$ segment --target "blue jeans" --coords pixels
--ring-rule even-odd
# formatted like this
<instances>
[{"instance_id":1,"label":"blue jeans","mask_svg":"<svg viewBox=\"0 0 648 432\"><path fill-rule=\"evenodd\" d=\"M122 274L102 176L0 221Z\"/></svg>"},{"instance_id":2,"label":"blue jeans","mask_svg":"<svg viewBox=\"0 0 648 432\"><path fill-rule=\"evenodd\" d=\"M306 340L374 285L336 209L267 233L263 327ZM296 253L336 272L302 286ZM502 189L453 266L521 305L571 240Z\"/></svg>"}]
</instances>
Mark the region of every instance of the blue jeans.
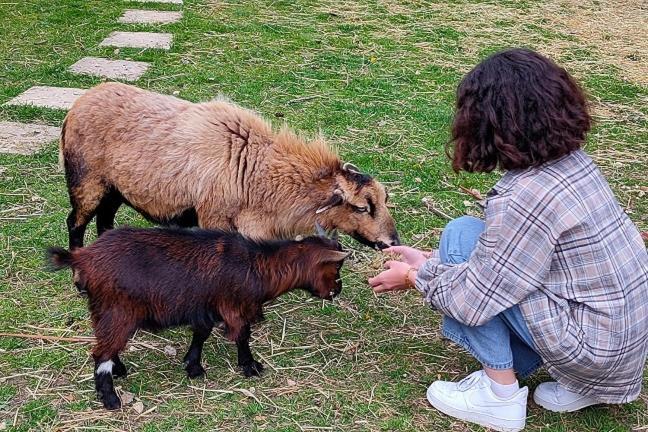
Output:
<instances>
[{"instance_id":1,"label":"blue jeans","mask_svg":"<svg viewBox=\"0 0 648 432\"><path fill-rule=\"evenodd\" d=\"M514 369L520 378L524 378L530 375L542 365L542 359L535 350L532 338L518 306L505 310L483 325L474 327L470 327L448 316L444 316L443 325L443 332L444 336L462 346L484 366L493 369ZM479 236L486 226L482 220L467 215L453 220L446 226L441 236L439 254L442 262L459 264L468 260L477 243Z\"/></svg>"}]
</instances>

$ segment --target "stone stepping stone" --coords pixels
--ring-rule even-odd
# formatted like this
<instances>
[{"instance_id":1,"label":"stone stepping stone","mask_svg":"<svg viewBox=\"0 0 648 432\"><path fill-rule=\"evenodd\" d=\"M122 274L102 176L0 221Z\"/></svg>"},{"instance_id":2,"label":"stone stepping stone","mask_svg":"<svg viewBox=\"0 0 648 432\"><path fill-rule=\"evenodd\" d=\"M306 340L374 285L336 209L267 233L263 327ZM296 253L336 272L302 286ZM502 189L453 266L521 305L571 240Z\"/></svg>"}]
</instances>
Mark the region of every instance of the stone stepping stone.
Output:
<instances>
[{"instance_id":1,"label":"stone stepping stone","mask_svg":"<svg viewBox=\"0 0 648 432\"><path fill-rule=\"evenodd\" d=\"M182 17L182 12L176 11L161 11L137 10L129 9L124 12L123 16L120 17L118 21L122 23L157 24L166 24L179 21Z\"/></svg>"},{"instance_id":2,"label":"stone stepping stone","mask_svg":"<svg viewBox=\"0 0 648 432\"><path fill-rule=\"evenodd\" d=\"M61 131L60 127L37 124L29 124L14 122L0 121L0 153L7 153L25 155L30 155L35 153L45 145L55 140L59 139Z\"/></svg>"},{"instance_id":3,"label":"stone stepping stone","mask_svg":"<svg viewBox=\"0 0 648 432\"><path fill-rule=\"evenodd\" d=\"M133 48L152 48L169 50L171 46L172 34L168 33L138 32L124 32L116 31L111 33L108 37L101 42L99 46L109 46Z\"/></svg>"},{"instance_id":4,"label":"stone stepping stone","mask_svg":"<svg viewBox=\"0 0 648 432\"><path fill-rule=\"evenodd\" d=\"M69 68L70 71L77 74L83 74L108 78L113 79L120 79L128 81L134 81L144 74L151 64L144 62L120 60L111 60L102 58L90 57L84 57Z\"/></svg>"},{"instance_id":5,"label":"stone stepping stone","mask_svg":"<svg viewBox=\"0 0 648 432\"><path fill-rule=\"evenodd\" d=\"M86 92L86 89L72 88L68 88L41 86L34 86L4 104L5 105L22 105L49 108L66 110L70 108L77 98Z\"/></svg>"},{"instance_id":6,"label":"stone stepping stone","mask_svg":"<svg viewBox=\"0 0 648 432\"><path fill-rule=\"evenodd\" d=\"M143 3L159 3L178 4L182 4L183 0L129 0L133 1ZM126 1L130 1L128 0L126 0Z\"/></svg>"}]
</instances>

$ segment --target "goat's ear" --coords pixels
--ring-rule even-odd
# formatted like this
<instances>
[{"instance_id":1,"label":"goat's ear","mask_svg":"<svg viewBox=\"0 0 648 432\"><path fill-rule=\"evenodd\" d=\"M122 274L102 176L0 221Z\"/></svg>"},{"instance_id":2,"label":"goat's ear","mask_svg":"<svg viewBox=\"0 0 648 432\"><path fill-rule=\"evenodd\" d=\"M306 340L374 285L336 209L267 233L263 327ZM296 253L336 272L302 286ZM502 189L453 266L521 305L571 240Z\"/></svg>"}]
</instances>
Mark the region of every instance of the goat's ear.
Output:
<instances>
[{"instance_id":1,"label":"goat's ear","mask_svg":"<svg viewBox=\"0 0 648 432\"><path fill-rule=\"evenodd\" d=\"M321 261L322 262L339 262L343 260L349 256L349 252L345 252L329 250L322 254Z\"/></svg>"},{"instance_id":2,"label":"goat's ear","mask_svg":"<svg viewBox=\"0 0 648 432\"><path fill-rule=\"evenodd\" d=\"M336 188L330 198L326 201L316 210L316 214L322 213L328 210L333 207L340 205L344 202L344 198L342 190Z\"/></svg>"},{"instance_id":3,"label":"goat's ear","mask_svg":"<svg viewBox=\"0 0 648 432\"><path fill-rule=\"evenodd\" d=\"M327 233L321 225L316 220L315 224L316 234L321 237L327 237Z\"/></svg>"}]
</instances>

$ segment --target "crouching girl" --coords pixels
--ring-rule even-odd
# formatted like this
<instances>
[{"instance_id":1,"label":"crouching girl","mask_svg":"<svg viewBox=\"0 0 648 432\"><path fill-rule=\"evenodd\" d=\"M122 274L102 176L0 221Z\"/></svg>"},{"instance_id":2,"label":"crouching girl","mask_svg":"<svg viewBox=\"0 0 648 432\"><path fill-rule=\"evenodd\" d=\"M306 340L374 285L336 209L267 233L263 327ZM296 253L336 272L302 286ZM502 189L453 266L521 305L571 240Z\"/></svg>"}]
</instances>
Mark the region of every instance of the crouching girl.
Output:
<instances>
[{"instance_id":1,"label":"crouching girl","mask_svg":"<svg viewBox=\"0 0 648 432\"><path fill-rule=\"evenodd\" d=\"M444 314L443 334L469 351L484 367L457 383L436 381L427 390L428 401L436 408L449 415L499 430L513 431L524 428L528 388L520 388L516 377L525 378L543 365L555 381L538 385L533 396L536 403L553 412L573 411L599 403L627 403L639 397L648 344L648 255L639 233L619 205L601 173L587 154L580 149L591 124L584 94L564 69L537 53L519 48L498 53L482 62L463 79L457 91L457 109L452 129L453 169L474 172L506 171L503 177L488 194L484 221L466 216L450 222L441 237L439 250L427 253L408 247L393 247L386 250L401 254L401 261L387 262L386 271L368 281L377 293L416 287L430 304Z\"/></svg>"}]
</instances>

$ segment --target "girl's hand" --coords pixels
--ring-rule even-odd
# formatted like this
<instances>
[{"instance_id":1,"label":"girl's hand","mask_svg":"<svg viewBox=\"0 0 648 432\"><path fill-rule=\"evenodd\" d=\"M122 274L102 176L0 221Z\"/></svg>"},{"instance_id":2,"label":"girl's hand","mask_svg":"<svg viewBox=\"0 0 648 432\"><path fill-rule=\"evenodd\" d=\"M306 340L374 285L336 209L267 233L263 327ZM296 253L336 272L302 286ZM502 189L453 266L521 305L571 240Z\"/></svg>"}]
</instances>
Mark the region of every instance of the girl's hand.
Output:
<instances>
[{"instance_id":1,"label":"girl's hand","mask_svg":"<svg viewBox=\"0 0 648 432\"><path fill-rule=\"evenodd\" d=\"M430 254L429 252L424 252L420 250L410 247L406 246L393 246L383 250L383 252L388 252L400 254L402 261L415 269L419 269L422 264L426 261Z\"/></svg>"},{"instance_id":2,"label":"girl's hand","mask_svg":"<svg viewBox=\"0 0 648 432\"><path fill-rule=\"evenodd\" d=\"M414 288L414 282L411 278L416 276L416 272L413 267L406 263L398 261L388 261L385 265L386 270L375 277L368 280L375 293L404 290ZM409 281L405 279L409 277Z\"/></svg>"}]
</instances>

